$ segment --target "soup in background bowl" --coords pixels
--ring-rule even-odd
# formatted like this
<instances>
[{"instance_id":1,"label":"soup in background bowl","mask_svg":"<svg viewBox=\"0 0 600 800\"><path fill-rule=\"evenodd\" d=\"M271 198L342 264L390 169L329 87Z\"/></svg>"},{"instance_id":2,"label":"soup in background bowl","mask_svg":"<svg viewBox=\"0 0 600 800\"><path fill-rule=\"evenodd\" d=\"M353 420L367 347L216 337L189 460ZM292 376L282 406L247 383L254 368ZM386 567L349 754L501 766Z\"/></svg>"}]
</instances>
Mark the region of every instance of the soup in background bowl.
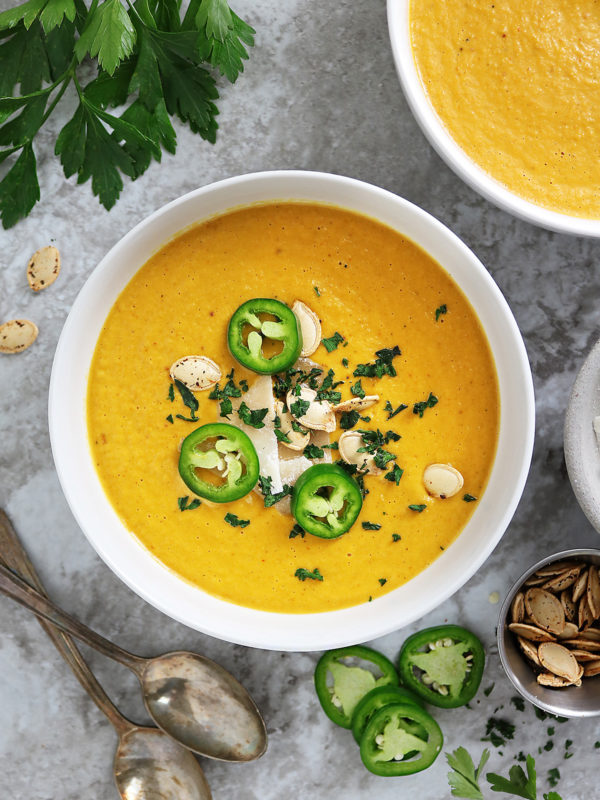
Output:
<instances>
[{"instance_id":1,"label":"soup in background bowl","mask_svg":"<svg viewBox=\"0 0 600 800\"><path fill-rule=\"evenodd\" d=\"M382 190L349 179L315 173L278 172L244 176L197 190L160 210L126 236L99 265L78 297L61 336L51 380L50 419L53 452L64 492L82 528L101 556L135 591L169 615L204 632L235 642L276 649L320 649L372 638L411 622L442 601L470 577L501 537L521 493L530 460L533 432L533 395L527 358L516 324L495 284L475 256L447 229L416 207ZM299 298L320 316L324 338L340 332L345 340L330 352L322 345L310 358L334 373L346 400L356 366L373 360L378 349L399 345L395 376L362 379L366 391L381 395L360 428L390 430L403 437L388 446L405 472L399 482L369 475L362 514L348 533L330 542L307 535L289 538L295 520L275 508L265 509L259 493L221 506L208 503L181 512L177 498L190 494L177 473L178 444L196 425L175 416L187 408L169 399L169 367L177 358L194 353L206 355L252 387L253 375L236 364L225 344L226 324L239 303L262 294L290 304ZM422 482L423 466L433 461L457 463L465 479L464 494L444 500L429 497ZM219 420L219 403L198 391L198 424ZM298 580L296 569L319 570L324 581ZM409 407L389 420L385 401ZM419 414L418 404L435 391L438 402ZM228 511L251 524L233 527L223 520Z\"/></svg>"},{"instance_id":2,"label":"soup in background bowl","mask_svg":"<svg viewBox=\"0 0 600 800\"><path fill-rule=\"evenodd\" d=\"M526 0L481 4L451 0L442 7L431 0L388 0L388 17L393 54L404 92L419 125L442 158L473 188L510 213L547 228L587 236L600 236L600 199L596 133L600 79L597 44L600 21L595 0L551 0L543 4Z\"/></svg>"}]
</instances>

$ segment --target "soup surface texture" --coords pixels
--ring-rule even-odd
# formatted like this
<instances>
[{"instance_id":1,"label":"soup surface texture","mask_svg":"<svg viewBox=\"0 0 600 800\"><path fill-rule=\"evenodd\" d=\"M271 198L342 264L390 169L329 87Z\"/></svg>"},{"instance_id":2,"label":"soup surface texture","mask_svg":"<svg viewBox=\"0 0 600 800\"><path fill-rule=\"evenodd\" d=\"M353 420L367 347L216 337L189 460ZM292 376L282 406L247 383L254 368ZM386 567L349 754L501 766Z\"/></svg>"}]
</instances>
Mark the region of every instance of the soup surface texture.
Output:
<instances>
[{"instance_id":1,"label":"soup surface texture","mask_svg":"<svg viewBox=\"0 0 600 800\"><path fill-rule=\"evenodd\" d=\"M600 218L600 0L505 0L501 2L473 2L469 0L411 0L410 19L413 54L425 89L436 112L454 140L481 167L515 193L536 204L562 213L585 218Z\"/></svg>"},{"instance_id":2,"label":"soup surface texture","mask_svg":"<svg viewBox=\"0 0 600 800\"><path fill-rule=\"evenodd\" d=\"M446 272L414 243L374 220L335 207L287 202L241 208L198 225L169 242L138 271L114 304L99 338L90 372L88 390L88 427L92 455L105 491L126 527L164 564L203 590L237 604L279 612L318 612L364 603L403 584L436 559L461 531L478 503L463 500L464 493L480 499L494 459L499 423L499 401L495 367L484 332L470 304ZM321 344L311 358L334 373L344 400L351 397L355 366L374 361L377 349L401 347L393 363L398 375L360 379L367 394L380 394L380 402L366 411L355 428L391 430L403 437L386 445L404 472L398 484L381 476L366 476L367 493L359 519L345 535L330 541L307 534L290 538L295 519L275 508L265 508L262 496L254 492L230 504L203 503L192 510L179 511L178 498L191 495L178 474L178 445L199 424L219 420L219 402L198 391L198 424L178 419L175 414L190 415L176 391L174 401L169 401L170 364L187 354L210 356L226 375L235 366L235 380L246 379L250 385L256 376L239 366L228 351L225 332L233 311L246 299L269 296L291 305L298 298L319 314L324 338L339 332L345 340L330 352ZM451 463L464 475L464 491L446 500L432 498L423 487L423 469L432 462ZM319 570L324 580L300 579L294 574L298 569ZM228 512L251 522L245 527L233 527L224 520ZM413 404L427 400L431 392L439 402L415 414ZM395 410L401 403L408 406L389 420L388 399Z\"/></svg>"}]
</instances>

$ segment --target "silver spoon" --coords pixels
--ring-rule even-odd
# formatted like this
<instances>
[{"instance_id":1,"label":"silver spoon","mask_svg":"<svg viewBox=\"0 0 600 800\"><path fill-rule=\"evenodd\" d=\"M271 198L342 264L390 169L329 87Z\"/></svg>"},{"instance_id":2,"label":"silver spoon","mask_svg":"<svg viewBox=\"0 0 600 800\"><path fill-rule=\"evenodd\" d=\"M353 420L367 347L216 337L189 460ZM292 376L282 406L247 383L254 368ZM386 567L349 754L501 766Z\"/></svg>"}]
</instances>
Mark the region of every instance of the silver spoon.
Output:
<instances>
[{"instance_id":1,"label":"silver spoon","mask_svg":"<svg viewBox=\"0 0 600 800\"><path fill-rule=\"evenodd\" d=\"M210 659L188 651L176 651L152 658L145 658L129 653L85 626L38 592L4 566L0 565L0 591L20 603L62 630L78 638L105 655L130 668L139 679L146 708L158 727L190 750L207 757L228 761L249 761L260 757L266 750L267 736L264 722L255 704L246 690L230 673Z\"/></svg>"},{"instance_id":2,"label":"silver spoon","mask_svg":"<svg viewBox=\"0 0 600 800\"><path fill-rule=\"evenodd\" d=\"M41 624L84 688L113 725L120 737L114 760L114 775L118 790L124 800L211 800L212 796L203 772L194 756L158 729L138 726L126 719L110 700L84 660L70 637L59 631L43 619L39 619ZM42 593L44 589L6 514L0 508L0 563L18 572Z\"/></svg>"}]
</instances>

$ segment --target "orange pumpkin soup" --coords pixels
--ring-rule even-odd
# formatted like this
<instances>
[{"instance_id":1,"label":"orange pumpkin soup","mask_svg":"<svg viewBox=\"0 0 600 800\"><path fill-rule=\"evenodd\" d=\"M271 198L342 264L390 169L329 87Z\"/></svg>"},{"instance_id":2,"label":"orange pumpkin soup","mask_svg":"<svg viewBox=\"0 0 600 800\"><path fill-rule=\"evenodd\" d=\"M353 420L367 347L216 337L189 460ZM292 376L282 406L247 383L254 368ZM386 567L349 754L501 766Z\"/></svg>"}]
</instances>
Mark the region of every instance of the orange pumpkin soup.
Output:
<instances>
[{"instance_id":1,"label":"orange pumpkin soup","mask_svg":"<svg viewBox=\"0 0 600 800\"><path fill-rule=\"evenodd\" d=\"M88 389L88 431L93 458L104 489L127 529L166 566L207 592L240 605L286 613L320 612L364 603L405 583L435 560L465 526L485 488L494 458L499 424L499 395L493 359L484 333L470 304L444 269L414 243L372 219L330 206L289 202L246 207L201 223L170 241L139 270L116 301L100 334L90 371ZM265 508L262 495L255 491L227 505L202 501L197 507L180 511L179 497L193 497L178 473L179 444L198 425L219 420L219 403L205 391L196 391L198 423L177 418L190 415L176 391L170 401L170 365L189 354L209 356L225 374L235 367L235 380L251 383L258 377L238 364L227 349L226 332L231 315L240 304L253 297L273 297L290 305L300 299L320 317L324 339L339 333L343 338L331 352L321 344L311 358L326 370L333 369L343 401L352 397L358 365L373 363L379 349L400 347L392 375L360 378L364 391L381 399L365 411L353 429L391 432L384 449L395 456L384 474L364 477L366 493L359 519L347 533L331 541L294 531L294 518L275 507ZM459 494L442 500L429 494L423 483L424 469L432 463L452 464L465 479ZM296 571L317 569L323 580L299 579ZM226 513L250 522L244 527L228 525ZM403 471L400 477L386 479L395 464ZM342 433L339 424L330 441L334 443ZM237 424L235 411L223 422Z\"/></svg>"}]
</instances>

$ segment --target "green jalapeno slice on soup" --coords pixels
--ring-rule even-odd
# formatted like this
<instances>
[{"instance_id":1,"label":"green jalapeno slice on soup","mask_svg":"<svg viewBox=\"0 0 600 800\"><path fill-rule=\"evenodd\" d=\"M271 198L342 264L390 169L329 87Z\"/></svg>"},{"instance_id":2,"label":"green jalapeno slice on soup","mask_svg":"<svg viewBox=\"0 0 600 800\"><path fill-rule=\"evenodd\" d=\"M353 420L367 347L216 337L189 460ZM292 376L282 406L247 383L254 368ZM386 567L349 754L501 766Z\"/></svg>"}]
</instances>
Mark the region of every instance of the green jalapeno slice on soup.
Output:
<instances>
[{"instance_id":1,"label":"green jalapeno slice on soup","mask_svg":"<svg viewBox=\"0 0 600 800\"><path fill-rule=\"evenodd\" d=\"M347 532L357 519L362 506L362 496L357 483L339 465L325 464L318 464L310 467L299 477L294 486L291 503L291 511L297 522L306 532L322 538L331 539L336 538Z\"/></svg>"},{"instance_id":2,"label":"green jalapeno slice on soup","mask_svg":"<svg viewBox=\"0 0 600 800\"><path fill-rule=\"evenodd\" d=\"M255 449L247 434L235 426L225 423L213 423L201 426L186 437L182 443L179 461L179 472L181 477L191 491L203 498L218 503L225 503L239 499L249 493L257 483L259 475L259 460Z\"/></svg>"},{"instance_id":3,"label":"green jalapeno slice on soup","mask_svg":"<svg viewBox=\"0 0 600 800\"><path fill-rule=\"evenodd\" d=\"M227 339L230 352L243 366L260 374L273 374L286 370L294 364L300 355L302 348L302 338L300 325L293 311L286 305L278 300L266 298L255 298L244 303L233 313L228 326Z\"/></svg>"}]
</instances>

